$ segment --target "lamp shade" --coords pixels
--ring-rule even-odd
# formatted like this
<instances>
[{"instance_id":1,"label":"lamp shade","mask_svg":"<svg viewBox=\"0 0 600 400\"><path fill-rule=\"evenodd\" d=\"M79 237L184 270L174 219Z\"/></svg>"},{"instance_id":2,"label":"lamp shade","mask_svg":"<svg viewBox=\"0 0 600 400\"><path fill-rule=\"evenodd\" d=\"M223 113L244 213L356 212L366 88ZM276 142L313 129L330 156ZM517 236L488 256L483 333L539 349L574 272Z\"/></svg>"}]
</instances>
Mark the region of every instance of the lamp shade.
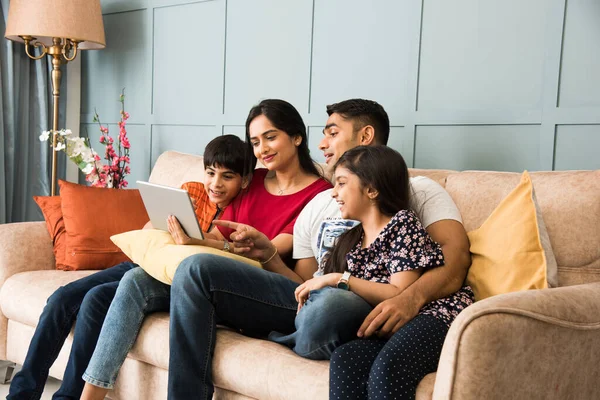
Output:
<instances>
[{"instance_id":1,"label":"lamp shade","mask_svg":"<svg viewBox=\"0 0 600 400\"><path fill-rule=\"evenodd\" d=\"M10 0L5 37L11 41L24 42L20 36L31 36L47 46L52 46L52 37L66 38L78 41L80 49L101 49L105 47L105 36L101 8L99 0Z\"/></svg>"}]
</instances>

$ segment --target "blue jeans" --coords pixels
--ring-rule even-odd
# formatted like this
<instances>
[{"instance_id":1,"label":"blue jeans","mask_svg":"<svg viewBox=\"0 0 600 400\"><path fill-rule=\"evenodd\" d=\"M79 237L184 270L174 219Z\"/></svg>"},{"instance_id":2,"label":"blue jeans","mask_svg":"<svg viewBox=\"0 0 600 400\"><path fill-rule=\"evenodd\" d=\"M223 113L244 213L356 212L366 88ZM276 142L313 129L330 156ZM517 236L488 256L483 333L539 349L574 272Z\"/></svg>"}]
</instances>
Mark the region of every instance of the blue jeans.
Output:
<instances>
[{"instance_id":1,"label":"blue jeans","mask_svg":"<svg viewBox=\"0 0 600 400\"><path fill-rule=\"evenodd\" d=\"M66 399L74 400L80 398L84 383L81 377L93 352L107 311L116 291L119 281L125 273L133 267L133 263L123 263L78 280L60 288L50 296L39 320L21 371L15 375L11 383L7 400L40 399L51 366L57 357L76 319L72 348L61 386L53 396L53 400Z\"/></svg>"},{"instance_id":2,"label":"blue jeans","mask_svg":"<svg viewBox=\"0 0 600 400\"><path fill-rule=\"evenodd\" d=\"M171 290L170 345L168 396L169 400L198 399L211 399L214 389L211 372L216 335L216 323L242 330L246 334L263 336L274 330L285 333L293 333L297 306L294 291L298 284L281 275L263 270L228 258L207 254L200 254L186 258L179 266L174 277Z\"/></svg>"},{"instance_id":3,"label":"blue jeans","mask_svg":"<svg viewBox=\"0 0 600 400\"><path fill-rule=\"evenodd\" d=\"M131 270L124 275L117 289L116 294L107 314L99 336L96 348L83 376L83 380L91 384L107 389L113 388L119 371L129 351L137 338L142 322L146 315L152 312L169 310L170 292L170 286L163 283L153 278L142 269L138 267Z\"/></svg>"},{"instance_id":4,"label":"blue jeans","mask_svg":"<svg viewBox=\"0 0 600 400\"><path fill-rule=\"evenodd\" d=\"M311 292L307 301L298 314L295 320L295 331L287 335L276 332L270 334L268 339L290 347L294 352L303 357L316 360L329 360L334 350L338 347L350 341L359 338L355 335L363 321L373 308L364 299L353 292L331 287L327 287Z\"/></svg>"}]
</instances>

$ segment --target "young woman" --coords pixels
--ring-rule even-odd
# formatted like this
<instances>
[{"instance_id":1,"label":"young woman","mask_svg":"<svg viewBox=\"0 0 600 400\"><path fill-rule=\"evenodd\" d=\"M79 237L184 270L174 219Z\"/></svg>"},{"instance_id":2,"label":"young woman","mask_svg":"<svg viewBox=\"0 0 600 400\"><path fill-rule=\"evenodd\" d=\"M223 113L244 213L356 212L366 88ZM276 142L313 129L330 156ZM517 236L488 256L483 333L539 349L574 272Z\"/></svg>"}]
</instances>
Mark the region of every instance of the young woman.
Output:
<instances>
[{"instance_id":1,"label":"young woman","mask_svg":"<svg viewBox=\"0 0 600 400\"><path fill-rule=\"evenodd\" d=\"M278 254L284 257L290 254L292 246L292 235L295 219L304 206L318 193L332 186L321 177L310 157L307 142L306 128L297 110L290 104L281 100L265 100L250 110L246 125L246 140L248 149L254 155L252 166L258 159L267 169L256 169L249 189L236 198L223 214L222 219L239 222L254 226L265 234L275 246L275 252L267 258L259 259L265 266ZM145 315L151 312L169 310L172 295L174 301L178 299L177 295L171 293L171 287L155 280L139 268L135 268L123 277L106 318L93 356L84 375L85 385L82 399L103 399L107 391L113 387L119 370L128 352L136 338ZM215 241L220 241L225 252L235 247L229 240L231 229L220 226L210 232L207 244L214 245ZM204 244L186 237L175 220L170 222L170 232L178 244ZM278 272L289 277L286 281L304 281L289 268L281 268ZM190 291L198 288L192 279L185 282ZM241 267L267 274L268 272L241 263ZM251 247L241 252L251 258L256 254ZM190 259L201 262L203 257L194 256L184 260L181 267ZM227 263L227 258L215 256L219 263ZM178 284L175 277L173 284L175 291Z\"/></svg>"},{"instance_id":2,"label":"young woman","mask_svg":"<svg viewBox=\"0 0 600 400\"><path fill-rule=\"evenodd\" d=\"M315 359L329 359L336 348L356 338L356 333L364 319L377 304L400 293L418 279L425 269L442 266L444 262L441 247L430 238L414 211L409 209L409 179L406 164L399 153L385 146L359 147L345 152L335 165L335 185L332 195L339 205L343 218L359 221L358 225L341 234L326 260L321 275L307 281L296 288L295 293L299 310L296 319L296 331L287 335L272 333L270 339L288 346L304 357ZM453 295L426 305L414 319L402 327L388 342L379 340L359 340L355 345L360 351L354 352L355 357L332 360L330 398L414 398L417 385L421 378L436 369L444 338L450 324L458 313L474 301L470 287L464 287ZM343 375L345 379L334 378L335 374Z\"/></svg>"}]
</instances>

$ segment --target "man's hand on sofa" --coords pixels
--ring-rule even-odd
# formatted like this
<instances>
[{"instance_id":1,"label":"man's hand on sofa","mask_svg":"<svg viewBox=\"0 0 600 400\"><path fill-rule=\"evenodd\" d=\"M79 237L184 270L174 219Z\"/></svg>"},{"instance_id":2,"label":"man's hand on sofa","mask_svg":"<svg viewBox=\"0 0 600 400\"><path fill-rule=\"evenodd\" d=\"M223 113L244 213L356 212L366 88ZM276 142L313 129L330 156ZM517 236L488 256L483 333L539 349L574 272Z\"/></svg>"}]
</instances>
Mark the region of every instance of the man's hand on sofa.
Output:
<instances>
[{"instance_id":1,"label":"man's hand on sofa","mask_svg":"<svg viewBox=\"0 0 600 400\"><path fill-rule=\"evenodd\" d=\"M405 295L404 292L399 295L386 300L378 304L365 319L358 331L357 337L369 337L374 334L383 338L389 338L405 324L416 316L421 308L414 297Z\"/></svg>"}]
</instances>

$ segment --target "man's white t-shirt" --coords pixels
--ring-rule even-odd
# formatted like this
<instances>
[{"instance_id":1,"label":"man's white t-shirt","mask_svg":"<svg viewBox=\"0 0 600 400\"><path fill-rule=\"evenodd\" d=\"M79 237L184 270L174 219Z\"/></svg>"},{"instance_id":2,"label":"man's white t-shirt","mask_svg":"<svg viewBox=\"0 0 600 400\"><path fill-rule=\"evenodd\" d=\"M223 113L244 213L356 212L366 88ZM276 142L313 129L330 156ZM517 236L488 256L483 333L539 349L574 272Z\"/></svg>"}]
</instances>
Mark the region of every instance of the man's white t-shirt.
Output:
<instances>
[{"instance_id":1,"label":"man's white t-shirt","mask_svg":"<svg viewBox=\"0 0 600 400\"><path fill-rule=\"evenodd\" d=\"M293 239L293 259L300 259L313 257L317 258L319 253L318 234L322 222L329 219L341 219L341 214L338 203L331 197L332 188L316 195L304 208L295 221ZM427 177L419 176L410 178L412 192L410 198L410 208L416 212L425 228L438 221L450 219L462 223L460 212L450 196L441 185Z\"/></svg>"}]
</instances>

